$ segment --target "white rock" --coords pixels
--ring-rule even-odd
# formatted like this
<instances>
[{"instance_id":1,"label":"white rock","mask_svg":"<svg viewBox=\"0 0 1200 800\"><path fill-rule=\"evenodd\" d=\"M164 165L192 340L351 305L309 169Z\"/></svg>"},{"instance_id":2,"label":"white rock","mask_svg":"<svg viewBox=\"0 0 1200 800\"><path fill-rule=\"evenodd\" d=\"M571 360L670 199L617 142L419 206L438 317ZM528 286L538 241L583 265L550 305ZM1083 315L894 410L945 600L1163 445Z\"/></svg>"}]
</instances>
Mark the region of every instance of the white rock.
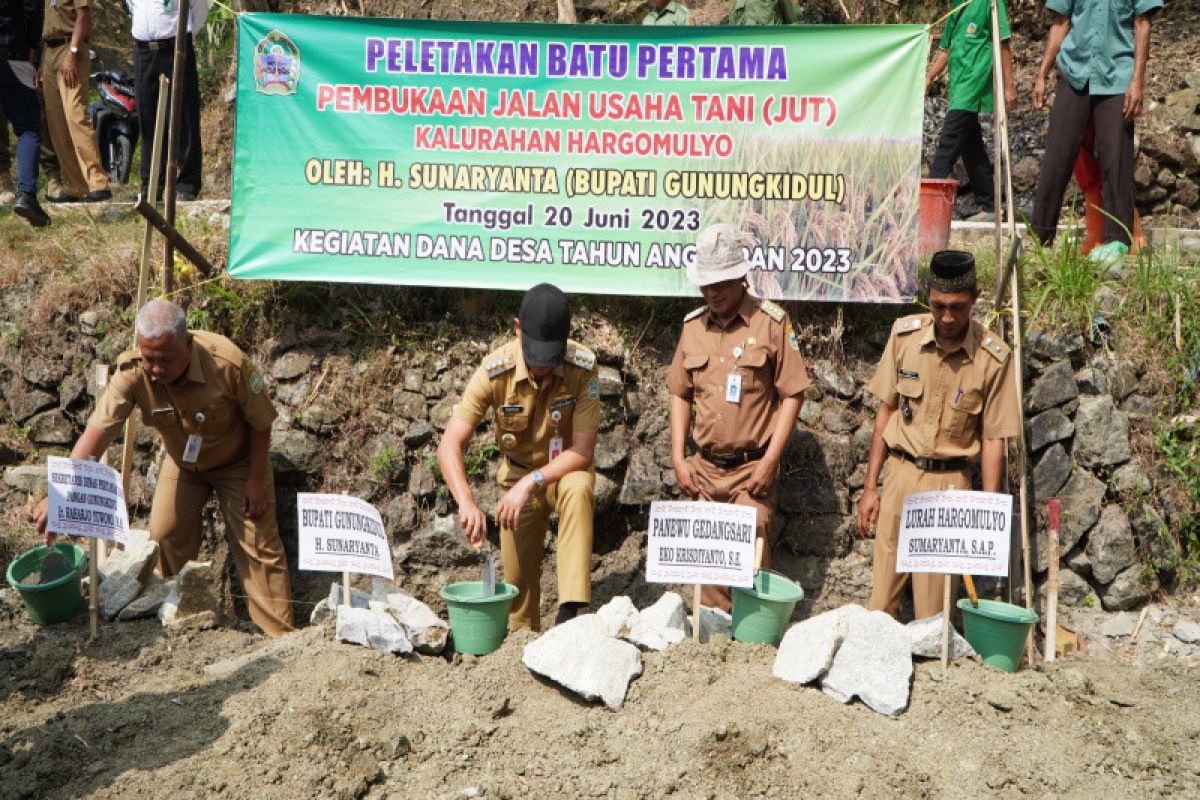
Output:
<instances>
[{"instance_id":1,"label":"white rock","mask_svg":"<svg viewBox=\"0 0 1200 800\"><path fill-rule=\"evenodd\" d=\"M846 637L850 618L868 612L860 606L851 604L815 616L795 624L788 629L780 643L772 673L777 677L790 682L805 684L822 677L829 669L839 648Z\"/></svg>"},{"instance_id":2,"label":"white rock","mask_svg":"<svg viewBox=\"0 0 1200 800\"><path fill-rule=\"evenodd\" d=\"M387 607L390 614L404 629L415 649L422 654L438 655L444 650L449 633L449 626L434 613L429 607L390 581L376 578L372 582L371 598L375 601L382 601Z\"/></svg>"},{"instance_id":3,"label":"white rock","mask_svg":"<svg viewBox=\"0 0 1200 800\"><path fill-rule=\"evenodd\" d=\"M215 626L220 610L212 562L199 562L189 561L171 582L168 595L159 609L158 616L164 625L172 627L205 628Z\"/></svg>"},{"instance_id":4,"label":"white rock","mask_svg":"<svg viewBox=\"0 0 1200 800\"><path fill-rule=\"evenodd\" d=\"M585 614L557 626L524 647L522 662L526 667L589 700L600 699L611 709L618 709L623 703L630 681L642 673L641 653L636 646L607 635L604 623L594 614Z\"/></svg>"},{"instance_id":5,"label":"white rock","mask_svg":"<svg viewBox=\"0 0 1200 800\"><path fill-rule=\"evenodd\" d=\"M358 644L379 651L399 654L412 652L413 648L402 627L386 612L343 606L337 606L336 637L340 641Z\"/></svg>"},{"instance_id":6,"label":"white rock","mask_svg":"<svg viewBox=\"0 0 1200 800\"><path fill-rule=\"evenodd\" d=\"M626 638L636 644L658 652L686 638L691 632L683 599L676 592L665 592L656 603L640 612Z\"/></svg>"},{"instance_id":7,"label":"white rock","mask_svg":"<svg viewBox=\"0 0 1200 800\"><path fill-rule=\"evenodd\" d=\"M924 658L941 658L942 626L942 613L912 622L906 626L910 637L912 655ZM950 629L948 659L952 660L963 658L977 658L977 653L952 625Z\"/></svg>"},{"instance_id":8,"label":"white rock","mask_svg":"<svg viewBox=\"0 0 1200 800\"><path fill-rule=\"evenodd\" d=\"M117 619L121 621L152 617L156 615L159 609L168 596L172 588L173 580L164 580L157 572L151 571L141 593L118 613Z\"/></svg>"},{"instance_id":9,"label":"white rock","mask_svg":"<svg viewBox=\"0 0 1200 800\"><path fill-rule=\"evenodd\" d=\"M874 711L887 715L894 715L905 709L908 703L913 669L909 634L903 626L882 610L850 616L846 636L822 682L822 691L844 704L857 696Z\"/></svg>"},{"instance_id":10,"label":"white rock","mask_svg":"<svg viewBox=\"0 0 1200 800\"><path fill-rule=\"evenodd\" d=\"M706 643L714 636L720 635L732 640L732 618L730 614L716 608L701 606L700 619L700 627L699 642Z\"/></svg>"},{"instance_id":11,"label":"white rock","mask_svg":"<svg viewBox=\"0 0 1200 800\"><path fill-rule=\"evenodd\" d=\"M1110 616L1101 626L1101 633L1106 636L1112 638L1126 637L1131 635L1135 626L1135 620L1133 614L1122 612Z\"/></svg>"},{"instance_id":12,"label":"white rock","mask_svg":"<svg viewBox=\"0 0 1200 800\"><path fill-rule=\"evenodd\" d=\"M1173 628L1172 633L1174 637L1184 643L1191 644L1200 641L1200 625L1191 620L1184 619L1179 621Z\"/></svg>"},{"instance_id":13,"label":"white rock","mask_svg":"<svg viewBox=\"0 0 1200 800\"><path fill-rule=\"evenodd\" d=\"M372 598L370 594L361 590L351 587L351 601L350 605L355 608L367 609ZM328 605L332 608L340 606L343 602L342 585L339 583L331 583L330 592L328 599Z\"/></svg>"},{"instance_id":14,"label":"white rock","mask_svg":"<svg viewBox=\"0 0 1200 800\"><path fill-rule=\"evenodd\" d=\"M635 624L639 615L639 611L628 596L618 596L611 600L597 611L595 615L603 624L607 635L615 638L625 635Z\"/></svg>"},{"instance_id":15,"label":"white rock","mask_svg":"<svg viewBox=\"0 0 1200 800\"><path fill-rule=\"evenodd\" d=\"M114 549L98 567L98 573L100 577L99 594L100 613L108 620L116 618L120 611L138 596L157 563L158 555L158 544L149 540L148 535L135 535L143 532L130 531L131 535L123 550Z\"/></svg>"}]
</instances>

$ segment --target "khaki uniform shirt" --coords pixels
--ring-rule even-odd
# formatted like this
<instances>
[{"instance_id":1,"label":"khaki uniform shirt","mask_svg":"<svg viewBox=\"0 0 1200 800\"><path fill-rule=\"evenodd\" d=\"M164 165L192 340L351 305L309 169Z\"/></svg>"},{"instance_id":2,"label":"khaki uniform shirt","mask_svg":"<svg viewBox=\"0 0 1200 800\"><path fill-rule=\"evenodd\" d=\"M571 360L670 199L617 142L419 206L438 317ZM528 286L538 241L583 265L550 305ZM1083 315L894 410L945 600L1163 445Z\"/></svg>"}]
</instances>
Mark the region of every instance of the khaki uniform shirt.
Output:
<instances>
[{"instance_id":1,"label":"khaki uniform shirt","mask_svg":"<svg viewBox=\"0 0 1200 800\"><path fill-rule=\"evenodd\" d=\"M738 312L724 329L703 306L687 316L667 378L668 388L673 395L695 403L693 438L700 447L717 454L726 455L759 448L767 443L774 429L775 413L781 399L798 395L811 385L795 333L786 312L776 304L746 295ZM740 402L734 403L725 398L730 373L741 375Z\"/></svg>"},{"instance_id":2,"label":"khaki uniform shirt","mask_svg":"<svg viewBox=\"0 0 1200 800\"><path fill-rule=\"evenodd\" d=\"M513 482L529 470L543 467L548 463L551 439L561 437L563 450L571 446L574 433L593 434L598 431L601 415L596 357L590 350L573 341L568 341L564 362L536 381L527 369L518 340L513 340L487 356L470 380L460 401L453 410L453 416L474 427L484 418L489 408L496 410L496 443L505 458L498 475L501 485Z\"/></svg>"},{"instance_id":3,"label":"khaki uniform shirt","mask_svg":"<svg viewBox=\"0 0 1200 800\"><path fill-rule=\"evenodd\" d=\"M183 469L207 470L223 467L249 456L249 431L268 432L276 415L262 378L246 355L226 337L205 331L192 331L192 355L185 373L170 385L154 381L142 367L140 353L135 349L119 356L115 374L87 424L111 434L124 423L135 405L141 410L143 422L159 432L168 455ZM203 441L195 464L184 463L183 456L188 436L198 434Z\"/></svg>"},{"instance_id":4,"label":"khaki uniform shirt","mask_svg":"<svg viewBox=\"0 0 1200 800\"><path fill-rule=\"evenodd\" d=\"M983 439L1001 439L1019 435L1020 417L1016 396L1014 367L1008 346L1001 339L973 320L961 346L948 354L937 347L933 319L929 313L903 317L896 322L869 389L881 401L897 409L883 433L888 447L902 450L913 456L946 460L960 458L979 461Z\"/></svg>"},{"instance_id":5,"label":"khaki uniform shirt","mask_svg":"<svg viewBox=\"0 0 1200 800\"><path fill-rule=\"evenodd\" d=\"M77 15L77 10L89 6L91 0L47 0L45 6L44 23L42 33L42 38L70 37L72 35ZM86 50L85 44L80 50Z\"/></svg>"}]
</instances>

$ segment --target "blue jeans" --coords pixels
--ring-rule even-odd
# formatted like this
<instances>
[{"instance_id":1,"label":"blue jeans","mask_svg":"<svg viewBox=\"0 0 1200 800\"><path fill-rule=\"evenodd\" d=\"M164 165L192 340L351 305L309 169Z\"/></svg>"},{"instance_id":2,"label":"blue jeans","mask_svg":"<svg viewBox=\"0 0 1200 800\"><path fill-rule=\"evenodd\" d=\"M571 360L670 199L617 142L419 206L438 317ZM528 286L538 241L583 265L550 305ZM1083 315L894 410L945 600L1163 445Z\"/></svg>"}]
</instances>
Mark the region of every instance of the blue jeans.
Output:
<instances>
[{"instance_id":1,"label":"blue jeans","mask_svg":"<svg viewBox=\"0 0 1200 800\"><path fill-rule=\"evenodd\" d=\"M38 159L40 143L40 106L36 92L18 79L9 61L0 59L0 103L17 136L16 154L17 166L17 185L20 192L37 195Z\"/></svg>"}]
</instances>

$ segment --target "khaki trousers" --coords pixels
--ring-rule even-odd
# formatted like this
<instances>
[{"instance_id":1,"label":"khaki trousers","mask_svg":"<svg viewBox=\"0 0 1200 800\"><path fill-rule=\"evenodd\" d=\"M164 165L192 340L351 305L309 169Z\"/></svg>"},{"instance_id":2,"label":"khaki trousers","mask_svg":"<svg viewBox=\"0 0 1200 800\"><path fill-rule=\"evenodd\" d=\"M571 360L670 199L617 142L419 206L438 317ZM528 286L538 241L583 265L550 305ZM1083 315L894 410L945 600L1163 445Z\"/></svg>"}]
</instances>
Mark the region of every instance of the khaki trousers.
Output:
<instances>
[{"instance_id":1,"label":"khaki trousers","mask_svg":"<svg viewBox=\"0 0 1200 800\"><path fill-rule=\"evenodd\" d=\"M764 541L762 563L763 570L769 568L771 561L771 534L775 509L777 502L777 474L766 495L755 498L745 489L758 462L752 462L728 469L714 465L697 454L692 455L691 464L699 475L700 493L698 498L704 501L735 504L755 508L757 513L756 536ZM701 589L701 604L728 612L731 610L731 592L728 586L703 585Z\"/></svg>"},{"instance_id":2,"label":"khaki trousers","mask_svg":"<svg viewBox=\"0 0 1200 800\"><path fill-rule=\"evenodd\" d=\"M568 474L545 489L535 491L529 503L522 511L517 531L502 528L500 536L502 564L506 581L516 586L519 592L510 610L508 625L510 630L525 628L540 631L540 584L545 537L552 511L559 514L557 541L557 570L559 602L590 602L591 592L590 579L595 500L594 493L594 474L589 471L577 471Z\"/></svg>"},{"instance_id":3,"label":"khaki trousers","mask_svg":"<svg viewBox=\"0 0 1200 800\"><path fill-rule=\"evenodd\" d=\"M244 488L249 471L249 459L217 469L200 472L180 468L169 456L163 460L151 508L150 537L160 545L160 567L165 578L174 575L189 561L198 556L202 535L202 511L213 491L225 522L230 552L247 596L247 604L251 618L268 636L277 637L293 630L292 596L286 557L277 528L273 474L268 473L266 509L258 520L247 519L243 513Z\"/></svg>"},{"instance_id":4,"label":"khaki trousers","mask_svg":"<svg viewBox=\"0 0 1200 800\"><path fill-rule=\"evenodd\" d=\"M906 584L910 583L910 574L895 572L900 522L905 497L912 494L945 489L971 490L971 469L945 472L926 472L901 457L888 455L873 550L873 582L869 610L882 610L897 618ZM912 573L911 580L915 619L921 619L943 612L944 574ZM951 609L957 594L959 577L953 576L951 590Z\"/></svg>"},{"instance_id":5,"label":"khaki trousers","mask_svg":"<svg viewBox=\"0 0 1200 800\"><path fill-rule=\"evenodd\" d=\"M45 60L42 66L46 125L53 148L58 157L64 191L70 196L81 197L92 191L109 190L109 178L102 166L95 140L95 132L87 112L87 99L91 58L85 48L76 55L78 81L73 88L67 88L59 71L70 51L66 45L46 49Z\"/></svg>"}]
</instances>

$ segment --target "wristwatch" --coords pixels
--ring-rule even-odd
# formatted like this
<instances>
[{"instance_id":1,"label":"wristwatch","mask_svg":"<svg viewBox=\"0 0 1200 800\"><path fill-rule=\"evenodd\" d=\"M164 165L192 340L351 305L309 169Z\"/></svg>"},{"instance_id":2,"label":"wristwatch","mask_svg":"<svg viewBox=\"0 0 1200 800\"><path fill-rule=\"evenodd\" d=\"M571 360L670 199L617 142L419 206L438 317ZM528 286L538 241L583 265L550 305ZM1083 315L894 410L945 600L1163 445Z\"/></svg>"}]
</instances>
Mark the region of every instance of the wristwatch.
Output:
<instances>
[{"instance_id":1,"label":"wristwatch","mask_svg":"<svg viewBox=\"0 0 1200 800\"><path fill-rule=\"evenodd\" d=\"M532 471L531 476L536 486L540 488L544 486L545 482L545 476L541 469L536 469Z\"/></svg>"},{"instance_id":2,"label":"wristwatch","mask_svg":"<svg viewBox=\"0 0 1200 800\"><path fill-rule=\"evenodd\" d=\"M69 52L74 55L77 55L79 52L79 48L74 45L69 45Z\"/></svg>"}]
</instances>

